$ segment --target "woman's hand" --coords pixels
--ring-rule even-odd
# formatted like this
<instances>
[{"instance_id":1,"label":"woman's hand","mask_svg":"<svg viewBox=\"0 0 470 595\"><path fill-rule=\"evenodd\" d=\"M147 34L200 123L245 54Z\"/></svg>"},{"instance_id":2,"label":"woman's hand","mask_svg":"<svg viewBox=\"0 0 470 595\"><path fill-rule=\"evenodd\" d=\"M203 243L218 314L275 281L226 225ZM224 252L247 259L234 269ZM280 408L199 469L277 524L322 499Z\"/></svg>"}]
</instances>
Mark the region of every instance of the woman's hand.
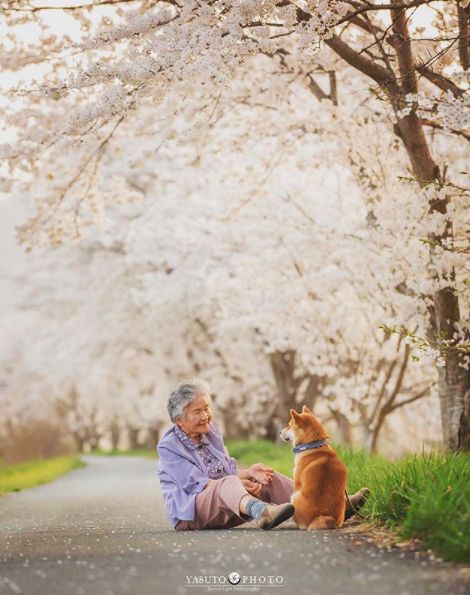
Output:
<instances>
[{"instance_id":1,"label":"woman's hand","mask_svg":"<svg viewBox=\"0 0 470 595\"><path fill-rule=\"evenodd\" d=\"M261 463L256 463L251 465L248 469L249 474L251 479L260 484L265 485L269 485L271 482L272 476L274 473L274 469L268 467Z\"/></svg>"},{"instance_id":2,"label":"woman's hand","mask_svg":"<svg viewBox=\"0 0 470 595\"><path fill-rule=\"evenodd\" d=\"M261 483L254 482L249 479L241 479L242 482L246 490L252 495L258 498L261 498L261 494L263 487Z\"/></svg>"}]
</instances>

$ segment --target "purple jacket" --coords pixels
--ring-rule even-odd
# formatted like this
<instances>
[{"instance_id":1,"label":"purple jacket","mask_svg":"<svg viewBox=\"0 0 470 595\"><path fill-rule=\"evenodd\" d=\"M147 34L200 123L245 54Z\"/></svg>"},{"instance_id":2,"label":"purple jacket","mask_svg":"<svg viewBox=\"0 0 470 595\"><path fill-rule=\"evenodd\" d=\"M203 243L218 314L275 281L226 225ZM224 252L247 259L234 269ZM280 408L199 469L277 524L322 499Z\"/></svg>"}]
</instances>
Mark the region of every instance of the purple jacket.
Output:
<instances>
[{"instance_id":1,"label":"purple jacket","mask_svg":"<svg viewBox=\"0 0 470 595\"><path fill-rule=\"evenodd\" d=\"M203 490L209 480L207 468L196 450L184 445L176 435L173 426L162 436L156 447L159 458L157 466L157 471L164 500L166 514L172 525L176 526L178 520L195 521L195 501L197 494ZM216 459L222 463L226 475L237 474L237 464L234 458L230 457L219 428L211 421L209 425L210 429L205 435L209 442L208 448Z\"/></svg>"}]
</instances>

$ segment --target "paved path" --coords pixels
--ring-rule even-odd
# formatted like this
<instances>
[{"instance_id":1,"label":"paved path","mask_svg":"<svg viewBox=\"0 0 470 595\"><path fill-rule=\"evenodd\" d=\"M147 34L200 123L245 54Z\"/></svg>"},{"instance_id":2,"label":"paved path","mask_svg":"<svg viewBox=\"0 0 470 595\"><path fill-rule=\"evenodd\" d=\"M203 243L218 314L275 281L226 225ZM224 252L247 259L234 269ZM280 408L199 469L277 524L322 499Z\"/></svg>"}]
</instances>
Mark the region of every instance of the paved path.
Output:
<instances>
[{"instance_id":1,"label":"paved path","mask_svg":"<svg viewBox=\"0 0 470 595\"><path fill-rule=\"evenodd\" d=\"M187 532L175 532L166 520L155 470L155 461L129 457L94 457L85 457L88 467L74 471L50 484L0 498L0 593L8 595L192 595L221 591L220 583L208 585L187 585L187 576L227 577L231 572L238 572L243 580L267 581L254 592L263 594L328 595L410 595L470 593L469 585L461 582L456 569L449 565L415 561L411 554L390 553L376 548L343 531L332 531L312 533L281 527L277 530L261 531L249 524L230 530ZM226 581L224 591L251 592L239 582L236 588Z\"/></svg>"}]
</instances>

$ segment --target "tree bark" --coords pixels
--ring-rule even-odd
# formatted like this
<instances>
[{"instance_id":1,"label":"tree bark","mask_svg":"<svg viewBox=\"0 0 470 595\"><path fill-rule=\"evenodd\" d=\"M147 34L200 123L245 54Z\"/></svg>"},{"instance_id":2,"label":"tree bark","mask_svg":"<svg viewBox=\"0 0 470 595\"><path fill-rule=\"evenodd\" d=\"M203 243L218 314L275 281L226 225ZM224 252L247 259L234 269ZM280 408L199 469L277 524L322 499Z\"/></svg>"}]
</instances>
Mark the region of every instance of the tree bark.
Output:
<instances>
[{"instance_id":1,"label":"tree bark","mask_svg":"<svg viewBox=\"0 0 470 595\"><path fill-rule=\"evenodd\" d=\"M152 425L148 428L148 432L146 442L146 447L150 450L155 450L156 446L160 439L161 430L164 424L160 422L156 422L156 423Z\"/></svg>"},{"instance_id":2,"label":"tree bark","mask_svg":"<svg viewBox=\"0 0 470 595\"><path fill-rule=\"evenodd\" d=\"M347 416L342 413L338 410L330 409L331 413L337 427L340 442L344 444L352 444L353 440L353 429L351 424Z\"/></svg>"},{"instance_id":3,"label":"tree bark","mask_svg":"<svg viewBox=\"0 0 470 595\"><path fill-rule=\"evenodd\" d=\"M296 352L293 350L288 350L284 352L277 351L270 354L269 359L278 392L278 402L275 414L275 419L272 420L270 430L275 439L279 441L279 432L288 422L290 409L301 410L304 404L313 410L316 400L320 393L320 388L323 378L306 374L296 375ZM298 397L300 390L306 382L306 386L301 400Z\"/></svg>"},{"instance_id":4,"label":"tree bark","mask_svg":"<svg viewBox=\"0 0 470 595\"><path fill-rule=\"evenodd\" d=\"M139 440L139 435L140 429L138 428L132 427L128 427L128 434L129 444L130 450L137 450L142 447L142 444Z\"/></svg>"},{"instance_id":5,"label":"tree bark","mask_svg":"<svg viewBox=\"0 0 470 595\"><path fill-rule=\"evenodd\" d=\"M73 438L78 452L84 452L85 443L85 439L78 433L72 433Z\"/></svg>"},{"instance_id":6,"label":"tree bark","mask_svg":"<svg viewBox=\"0 0 470 595\"><path fill-rule=\"evenodd\" d=\"M120 435L120 428L117 419L114 419L111 425L110 430L112 448L113 450L117 450L119 445Z\"/></svg>"},{"instance_id":7,"label":"tree bark","mask_svg":"<svg viewBox=\"0 0 470 595\"><path fill-rule=\"evenodd\" d=\"M470 10L469 6L462 7L461 2L457 0L457 5L459 29L459 37L458 44L460 61L463 69L467 71L470 67Z\"/></svg>"},{"instance_id":8,"label":"tree bark","mask_svg":"<svg viewBox=\"0 0 470 595\"><path fill-rule=\"evenodd\" d=\"M284 352L277 351L269 355L269 359L278 393L278 400L275 414L271 420L270 427L270 433L274 440L279 441L279 432L288 422L288 418L289 410L297 406L295 401L296 391L294 375L295 369L296 352L292 349Z\"/></svg>"},{"instance_id":9,"label":"tree bark","mask_svg":"<svg viewBox=\"0 0 470 595\"><path fill-rule=\"evenodd\" d=\"M470 450L470 371L462 367L459 354L452 353L446 357L446 365L438 369L438 390L444 439L445 445L451 450ZM434 297L434 310L432 314L433 330L437 336L440 332L451 339L454 330L454 325L460 318L458 299L450 286L439 291Z\"/></svg>"}]
</instances>

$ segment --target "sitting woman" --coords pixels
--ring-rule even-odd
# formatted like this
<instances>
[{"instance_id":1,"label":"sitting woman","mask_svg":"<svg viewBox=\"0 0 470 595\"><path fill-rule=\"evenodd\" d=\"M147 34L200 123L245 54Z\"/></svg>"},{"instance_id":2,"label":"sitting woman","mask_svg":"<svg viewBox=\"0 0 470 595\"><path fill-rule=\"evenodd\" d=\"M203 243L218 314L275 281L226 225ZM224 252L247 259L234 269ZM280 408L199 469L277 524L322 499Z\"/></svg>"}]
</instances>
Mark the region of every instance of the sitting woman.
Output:
<instances>
[{"instance_id":1,"label":"sitting woman","mask_svg":"<svg viewBox=\"0 0 470 595\"><path fill-rule=\"evenodd\" d=\"M168 519L176 530L214 529L231 528L255 519L257 527L267 530L273 528L292 516L295 510L290 501L293 490L293 480L260 463L256 463L244 470L238 468L235 458L230 457L219 429L213 421L208 391L202 383L187 382L174 389L169 398L168 409L171 421L175 424L162 437L157 446L159 458L157 469ZM356 508L362 504L363 494L359 492L350 498ZM346 519L355 513L349 505L346 511Z\"/></svg>"}]
</instances>

